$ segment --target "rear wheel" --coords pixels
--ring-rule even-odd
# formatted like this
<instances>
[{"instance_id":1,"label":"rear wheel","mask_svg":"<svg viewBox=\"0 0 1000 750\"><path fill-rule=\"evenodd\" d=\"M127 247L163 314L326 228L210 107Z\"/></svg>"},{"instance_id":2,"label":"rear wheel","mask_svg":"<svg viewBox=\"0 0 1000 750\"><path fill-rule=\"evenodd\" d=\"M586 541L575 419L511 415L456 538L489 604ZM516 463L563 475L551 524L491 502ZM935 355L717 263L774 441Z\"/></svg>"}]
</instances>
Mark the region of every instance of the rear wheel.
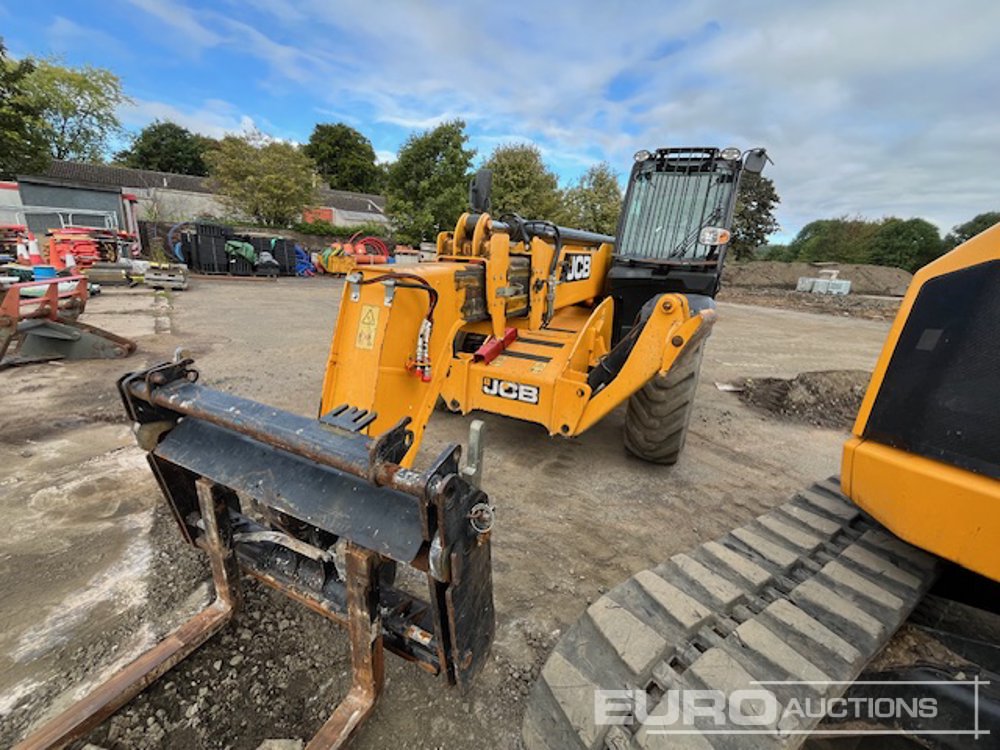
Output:
<instances>
[{"instance_id":1,"label":"rear wheel","mask_svg":"<svg viewBox=\"0 0 1000 750\"><path fill-rule=\"evenodd\" d=\"M649 462L671 465L677 462L685 441L693 406L703 352L703 341L684 353L666 375L656 376L629 398L624 429L624 443L627 450L634 455Z\"/></svg>"}]
</instances>

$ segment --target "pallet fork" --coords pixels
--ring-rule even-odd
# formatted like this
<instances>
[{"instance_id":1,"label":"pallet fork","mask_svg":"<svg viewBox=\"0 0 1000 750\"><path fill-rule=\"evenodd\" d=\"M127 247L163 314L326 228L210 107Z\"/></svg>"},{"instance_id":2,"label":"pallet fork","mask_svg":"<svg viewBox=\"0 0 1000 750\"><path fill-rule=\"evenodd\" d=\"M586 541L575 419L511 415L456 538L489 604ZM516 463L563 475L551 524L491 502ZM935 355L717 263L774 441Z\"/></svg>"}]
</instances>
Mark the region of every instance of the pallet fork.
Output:
<instances>
[{"instance_id":1,"label":"pallet fork","mask_svg":"<svg viewBox=\"0 0 1000 750\"><path fill-rule=\"evenodd\" d=\"M13 284L0 291L0 368L17 365L61 359L85 359L124 358L136 350L135 342L104 330L79 322L88 298L88 279L84 276L78 275ZM45 286L42 296L30 296L24 292ZM19 340L13 355L4 357L14 340Z\"/></svg>"},{"instance_id":2,"label":"pallet fork","mask_svg":"<svg viewBox=\"0 0 1000 750\"><path fill-rule=\"evenodd\" d=\"M200 386L192 360L183 359L124 376L118 383L123 403L156 478L185 538L208 553L217 597L213 603L77 703L30 735L17 749L61 748L81 738L220 630L240 608L239 572L248 574L347 628L350 641L353 679L350 691L307 746L311 750L342 747L372 711L383 687L383 653L386 649L465 689L485 662L495 631L489 542L494 510L477 485L481 426L473 428L473 459L460 468L461 448L450 445L425 473L398 466L413 439L406 419L376 439L360 433L375 416L344 406L315 421ZM425 601L393 585L397 563L408 564L425 575L429 594Z\"/></svg>"}]
</instances>

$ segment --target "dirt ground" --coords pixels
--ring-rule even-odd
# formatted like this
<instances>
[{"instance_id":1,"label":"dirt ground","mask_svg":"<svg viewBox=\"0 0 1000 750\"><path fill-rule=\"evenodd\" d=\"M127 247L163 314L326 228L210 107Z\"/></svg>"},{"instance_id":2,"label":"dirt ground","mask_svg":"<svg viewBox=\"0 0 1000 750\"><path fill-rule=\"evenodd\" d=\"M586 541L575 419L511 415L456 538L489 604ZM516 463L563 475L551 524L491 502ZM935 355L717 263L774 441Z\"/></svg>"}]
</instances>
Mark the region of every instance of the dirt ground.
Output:
<instances>
[{"instance_id":1,"label":"dirt ground","mask_svg":"<svg viewBox=\"0 0 1000 750\"><path fill-rule=\"evenodd\" d=\"M796 310L881 321L893 321L899 308L901 297L853 294L842 296L813 294L787 289L768 287L723 287L718 297L719 301L724 301L761 306Z\"/></svg>"},{"instance_id":2,"label":"dirt ground","mask_svg":"<svg viewBox=\"0 0 1000 750\"><path fill-rule=\"evenodd\" d=\"M202 557L182 544L126 423L113 385L122 372L162 361L181 345L194 355L204 383L304 415L314 414L342 283L320 278L271 282L197 281L185 292L171 294L112 289L91 302L85 321L137 339L140 349L130 360L41 365L0 373L0 507L8 530L0 540L0 744L5 747L128 660L208 600ZM626 457L621 442L622 408L577 440L555 439L529 424L488 416L484 487L499 510L492 546L498 631L489 663L466 696L420 670L387 654L387 684L381 702L354 742L353 748L518 748L523 699L558 634L606 589L632 574L748 521L808 482L836 473L844 432L770 418L714 384L835 369L871 371L889 323L720 302L718 324L707 346L690 436L680 464L668 469ZM309 739L348 687L348 649L343 633L325 620L276 594L246 584L246 607L236 622L93 733L90 742L110 748L255 748L267 738ZM448 442L465 442L469 418L438 412L429 425L417 466L425 466Z\"/></svg>"},{"instance_id":3,"label":"dirt ground","mask_svg":"<svg viewBox=\"0 0 1000 750\"><path fill-rule=\"evenodd\" d=\"M859 410L872 373L865 370L832 370L830 371L804 372L793 378L748 378L738 385L741 400L767 413L791 420L823 427L850 429Z\"/></svg>"},{"instance_id":4,"label":"dirt ground","mask_svg":"<svg viewBox=\"0 0 1000 750\"><path fill-rule=\"evenodd\" d=\"M723 275L723 286L730 289L743 287L796 289L799 277L819 277L821 269L836 269L839 278L851 281L851 293L857 295L903 296L912 279L912 274L899 268L866 264L832 263L815 264L806 262L751 261L747 262L731 262L726 264Z\"/></svg>"}]
</instances>

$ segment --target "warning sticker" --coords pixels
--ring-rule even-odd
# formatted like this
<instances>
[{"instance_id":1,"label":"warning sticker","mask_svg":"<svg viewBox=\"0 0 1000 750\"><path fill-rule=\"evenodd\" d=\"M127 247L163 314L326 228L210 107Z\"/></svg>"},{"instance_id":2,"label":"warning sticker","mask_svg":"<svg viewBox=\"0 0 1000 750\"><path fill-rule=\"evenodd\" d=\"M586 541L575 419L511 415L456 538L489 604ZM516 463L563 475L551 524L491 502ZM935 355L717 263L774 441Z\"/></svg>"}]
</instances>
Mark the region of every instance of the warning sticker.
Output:
<instances>
[{"instance_id":1,"label":"warning sticker","mask_svg":"<svg viewBox=\"0 0 1000 750\"><path fill-rule=\"evenodd\" d=\"M356 348L360 349L369 350L373 349L375 342L380 311L379 306L364 304L362 308L356 339Z\"/></svg>"}]
</instances>

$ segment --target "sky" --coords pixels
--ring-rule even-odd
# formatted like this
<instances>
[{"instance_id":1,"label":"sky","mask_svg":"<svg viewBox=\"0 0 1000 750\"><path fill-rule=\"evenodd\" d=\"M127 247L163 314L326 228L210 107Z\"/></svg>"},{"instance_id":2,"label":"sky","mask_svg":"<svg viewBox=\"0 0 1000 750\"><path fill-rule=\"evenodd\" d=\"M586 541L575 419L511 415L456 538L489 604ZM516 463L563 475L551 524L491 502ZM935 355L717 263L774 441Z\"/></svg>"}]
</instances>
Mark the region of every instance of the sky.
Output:
<instances>
[{"instance_id":1,"label":"sky","mask_svg":"<svg viewBox=\"0 0 1000 750\"><path fill-rule=\"evenodd\" d=\"M13 55L59 56L65 64L107 66L119 75L132 102L119 112L124 126L133 131L158 118L215 137L253 127L279 138L305 143L316 122L346 122L367 135L381 160L390 160L409 135L456 117L464 120L479 162L501 143L534 142L564 185L572 184L589 166L606 159L624 180L636 150L669 146L765 146L775 163L766 169L781 197L778 241L787 240L812 219L844 216L927 218L944 232L977 214L1000 209L1000 40L1000 3L995 0L848 0L796 2L617 2L609 0L528 3L367 0L108 0L97 2L0 0L0 33Z\"/></svg>"}]
</instances>

